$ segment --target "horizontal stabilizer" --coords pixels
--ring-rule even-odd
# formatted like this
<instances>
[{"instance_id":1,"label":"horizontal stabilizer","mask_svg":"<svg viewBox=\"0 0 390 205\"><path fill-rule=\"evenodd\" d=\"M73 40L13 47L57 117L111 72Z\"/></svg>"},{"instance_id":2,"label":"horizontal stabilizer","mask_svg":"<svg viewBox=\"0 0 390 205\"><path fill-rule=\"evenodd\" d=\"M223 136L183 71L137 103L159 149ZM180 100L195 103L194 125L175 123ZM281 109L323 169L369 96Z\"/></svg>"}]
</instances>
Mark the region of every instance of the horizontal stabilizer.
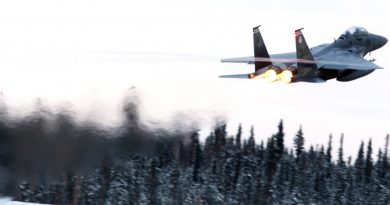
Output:
<instances>
[{"instance_id":1,"label":"horizontal stabilizer","mask_svg":"<svg viewBox=\"0 0 390 205\"><path fill-rule=\"evenodd\" d=\"M230 75L222 75L218 77L220 78L229 78L244 79L249 79L248 74L234 74Z\"/></svg>"}]
</instances>

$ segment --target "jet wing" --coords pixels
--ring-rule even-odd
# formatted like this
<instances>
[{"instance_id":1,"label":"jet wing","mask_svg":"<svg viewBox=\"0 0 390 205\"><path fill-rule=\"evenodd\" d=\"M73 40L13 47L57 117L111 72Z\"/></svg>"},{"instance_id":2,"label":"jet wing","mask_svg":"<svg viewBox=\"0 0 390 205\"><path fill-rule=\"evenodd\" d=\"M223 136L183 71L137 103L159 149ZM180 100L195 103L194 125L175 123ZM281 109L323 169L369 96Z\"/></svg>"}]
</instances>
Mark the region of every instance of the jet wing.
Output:
<instances>
[{"instance_id":1,"label":"jet wing","mask_svg":"<svg viewBox=\"0 0 390 205\"><path fill-rule=\"evenodd\" d=\"M327 60L322 60L320 59L316 60L318 67L318 68L325 69L329 69L342 70L346 69L361 70L366 70L381 69L383 68L377 65L372 62L360 57L359 55L353 54L345 54L343 55L331 57L333 58L331 61Z\"/></svg>"},{"instance_id":2,"label":"jet wing","mask_svg":"<svg viewBox=\"0 0 390 205\"><path fill-rule=\"evenodd\" d=\"M258 58L254 57L238 57L236 58L231 58L225 59L221 59L221 62L226 63L224 62L231 63L240 63L255 64L253 63L257 61L255 60L259 60L260 62L272 62L270 60L270 58L260 58L263 60L261 61L260 60L259 56Z\"/></svg>"},{"instance_id":3,"label":"jet wing","mask_svg":"<svg viewBox=\"0 0 390 205\"><path fill-rule=\"evenodd\" d=\"M272 58L248 57L232 58L226 59L222 59L221 62L236 63L242 63L253 64L256 62L262 62L283 63L289 65L296 63L316 64L318 68L325 69L346 70L344 69L365 70L381 69L383 68L355 54L345 54L341 55L335 55L331 57L326 56L319 58L314 58L314 60L310 60L293 58Z\"/></svg>"},{"instance_id":4,"label":"jet wing","mask_svg":"<svg viewBox=\"0 0 390 205\"><path fill-rule=\"evenodd\" d=\"M315 61L311 60L300 59L294 58L271 58L251 57L238 57L240 58L236 58L222 59L221 62L226 63L224 62L233 63L242 63L253 64L256 62L267 62L280 63L284 63L288 64L300 62L307 63L315 63Z\"/></svg>"}]
</instances>

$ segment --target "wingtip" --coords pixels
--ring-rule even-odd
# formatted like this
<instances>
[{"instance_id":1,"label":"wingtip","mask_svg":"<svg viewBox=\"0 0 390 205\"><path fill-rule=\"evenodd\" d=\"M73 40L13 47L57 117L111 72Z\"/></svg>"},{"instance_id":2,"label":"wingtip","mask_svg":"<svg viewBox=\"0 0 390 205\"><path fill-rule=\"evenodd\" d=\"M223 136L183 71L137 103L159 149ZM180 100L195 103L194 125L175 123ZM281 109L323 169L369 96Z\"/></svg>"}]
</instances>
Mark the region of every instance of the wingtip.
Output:
<instances>
[{"instance_id":1,"label":"wingtip","mask_svg":"<svg viewBox=\"0 0 390 205\"><path fill-rule=\"evenodd\" d=\"M295 32L299 32L305 28L298 28L300 29L296 29Z\"/></svg>"}]
</instances>

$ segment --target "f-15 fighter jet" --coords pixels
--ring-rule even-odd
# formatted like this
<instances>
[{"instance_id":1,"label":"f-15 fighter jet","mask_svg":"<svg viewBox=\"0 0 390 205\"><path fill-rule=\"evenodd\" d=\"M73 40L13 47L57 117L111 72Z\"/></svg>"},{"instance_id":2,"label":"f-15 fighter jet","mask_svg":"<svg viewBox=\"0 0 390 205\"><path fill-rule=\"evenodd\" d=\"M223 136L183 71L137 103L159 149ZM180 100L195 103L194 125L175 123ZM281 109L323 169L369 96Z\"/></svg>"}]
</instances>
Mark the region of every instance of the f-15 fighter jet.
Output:
<instances>
[{"instance_id":1,"label":"f-15 fighter jet","mask_svg":"<svg viewBox=\"0 0 390 205\"><path fill-rule=\"evenodd\" d=\"M253 29L254 51L254 57L249 57L222 59L221 62L229 62L254 64L255 68L255 72L248 74L226 75L219 76L222 78L245 78L250 79L263 78L269 81L280 81L288 83L301 82L324 82L331 79L336 79L343 82L354 80L367 75L380 68L382 68L373 63L374 60L366 60L363 56L385 45L388 40L384 37L370 33L365 29L361 27L352 27L345 32L336 40L332 43L328 44L324 44L309 48L302 33L302 28L295 31L296 52L269 55L258 26Z\"/></svg>"}]
</instances>

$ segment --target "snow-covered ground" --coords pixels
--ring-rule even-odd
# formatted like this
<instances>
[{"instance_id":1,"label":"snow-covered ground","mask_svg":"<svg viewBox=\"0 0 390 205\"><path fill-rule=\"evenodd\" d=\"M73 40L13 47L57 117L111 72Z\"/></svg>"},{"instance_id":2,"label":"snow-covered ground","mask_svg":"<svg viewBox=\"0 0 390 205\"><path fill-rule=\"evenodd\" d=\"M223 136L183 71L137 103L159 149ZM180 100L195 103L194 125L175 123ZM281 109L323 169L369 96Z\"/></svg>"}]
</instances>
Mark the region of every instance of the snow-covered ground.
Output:
<instances>
[{"instance_id":1,"label":"snow-covered ground","mask_svg":"<svg viewBox=\"0 0 390 205\"><path fill-rule=\"evenodd\" d=\"M9 198L0 198L0 205L35 205L33 204L37 205L39 204L33 203L28 203L15 201L11 201L11 199ZM42 205L41 203L40 205Z\"/></svg>"}]
</instances>

